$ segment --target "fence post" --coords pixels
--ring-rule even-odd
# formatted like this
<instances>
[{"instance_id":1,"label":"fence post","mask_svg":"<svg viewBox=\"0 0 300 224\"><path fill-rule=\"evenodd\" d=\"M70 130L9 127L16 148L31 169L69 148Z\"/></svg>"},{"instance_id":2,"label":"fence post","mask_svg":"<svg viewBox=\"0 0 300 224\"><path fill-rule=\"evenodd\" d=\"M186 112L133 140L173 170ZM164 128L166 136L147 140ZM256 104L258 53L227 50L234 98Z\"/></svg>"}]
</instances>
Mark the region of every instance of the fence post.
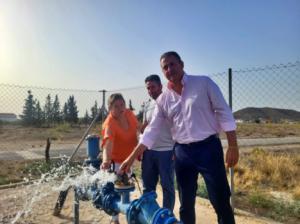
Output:
<instances>
[{"instance_id":1,"label":"fence post","mask_svg":"<svg viewBox=\"0 0 300 224\"><path fill-rule=\"evenodd\" d=\"M50 138L47 138L45 152L45 157L46 163L48 163L49 165L50 161L50 155L49 151L50 151L51 142Z\"/></svg>"},{"instance_id":2,"label":"fence post","mask_svg":"<svg viewBox=\"0 0 300 224\"><path fill-rule=\"evenodd\" d=\"M230 200L233 211L234 211L234 169L232 166L230 169L229 167L230 181L231 198ZM232 70L230 67L228 70L228 81L229 87L228 85L229 99L229 105L232 110Z\"/></svg>"}]
</instances>

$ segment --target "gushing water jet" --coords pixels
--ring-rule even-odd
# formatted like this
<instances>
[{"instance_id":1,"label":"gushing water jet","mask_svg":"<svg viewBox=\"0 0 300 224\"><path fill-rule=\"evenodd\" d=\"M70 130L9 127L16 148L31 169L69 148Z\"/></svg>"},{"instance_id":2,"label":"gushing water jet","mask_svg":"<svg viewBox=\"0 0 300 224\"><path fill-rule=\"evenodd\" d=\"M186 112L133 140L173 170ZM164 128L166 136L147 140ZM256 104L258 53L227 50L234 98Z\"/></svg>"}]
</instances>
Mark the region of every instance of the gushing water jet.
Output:
<instances>
[{"instance_id":1,"label":"gushing water jet","mask_svg":"<svg viewBox=\"0 0 300 224\"><path fill-rule=\"evenodd\" d=\"M144 193L141 197L132 201L130 199L130 193L135 190L134 184L129 182L125 183L117 183L110 182L99 184L96 179L91 183L84 185L76 184L72 186L74 193L74 223L79 224L79 205L80 201L91 201L95 208L102 210L109 215L116 215L120 213L125 214L127 222L131 224L165 224L182 223L177 220L172 212L166 208L160 208L156 200L157 196L155 192ZM88 158L85 162L85 165L88 165L98 169L100 166L100 160L98 159L99 147L99 137L95 136L89 136L87 139L87 150ZM94 174L100 171L94 169Z\"/></svg>"}]
</instances>

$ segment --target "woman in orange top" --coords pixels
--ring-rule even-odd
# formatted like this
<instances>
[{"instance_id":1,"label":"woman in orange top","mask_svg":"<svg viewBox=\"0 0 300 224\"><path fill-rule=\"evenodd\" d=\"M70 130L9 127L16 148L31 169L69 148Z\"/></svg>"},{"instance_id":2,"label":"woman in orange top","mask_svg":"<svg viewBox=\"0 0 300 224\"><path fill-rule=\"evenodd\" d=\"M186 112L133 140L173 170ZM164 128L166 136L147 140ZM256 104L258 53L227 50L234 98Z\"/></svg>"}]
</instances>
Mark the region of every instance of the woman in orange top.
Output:
<instances>
[{"instance_id":1,"label":"woman in orange top","mask_svg":"<svg viewBox=\"0 0 300 224\"><path fill-rule=\"evenodd\" d=\"M115 164L115 171L118 172L120 164L128 157L133 150L137 143L138 122L136 117L131 110L125 108L125 101L122 95L118 93L111 95L108 100L109 115L104 122L102 126L102 140L101 147L103 152L102 159L101 169L110 169L111 164L113 160ZM112 217L111 223L119 224L118 215Z\"/></svg>"},{"instance_id":2,"label":"woman in orange top","mask_svg":"<svg viewBox=\"0 0 300 224\"><path fill-rule=\"evenodd\" d=\"M119 165L128 157L133 150L137 143L138 122L136 117L131 110L125 108L125 101L122 95L118 93L110 95L108 102L109 114L103 124L102 129L102 142L101 146L103 150L103 155L101 167L103 169L108 169L110 166L112 161L114 161L116 169L118 169Z\"/></svg>"}]
</instances>

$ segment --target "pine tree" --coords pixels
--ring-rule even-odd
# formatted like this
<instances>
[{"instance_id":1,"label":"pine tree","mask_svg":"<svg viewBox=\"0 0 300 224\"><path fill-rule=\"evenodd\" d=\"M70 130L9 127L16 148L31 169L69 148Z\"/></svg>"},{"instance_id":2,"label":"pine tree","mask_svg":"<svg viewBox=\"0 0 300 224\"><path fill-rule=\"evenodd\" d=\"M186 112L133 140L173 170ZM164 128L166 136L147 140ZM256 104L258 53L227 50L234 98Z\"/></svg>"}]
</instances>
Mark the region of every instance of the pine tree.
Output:
<instances>
[{"instance_id":1,"label":"pine tree","mask_svg":"<svg viewBox=\"0 0 300 224\"><path fill-rule=\"evenodd\" d=\"M64 122L68 122L68 120L70 120L69 116L68 107L67 103L64 104L62 115L63 113L63 120Z\"/></svg>"},{"instance_id":2,"label":"pine tree","mask_svg":"<svg viewBox=\"0 0 300 224\"><path fill-rule=\"evenodd\" d=\"M60 123L62 119L61 116L60 107L59 98L58 100L58 95L55 95L55 100L54 100L52 109L53 121L56 123Z\"/></svg>"},{"instance_id":3,"label":"pine tree","mask_svg":"<svg viewBox=\"0 0 300 224\"><path fill-rule=\"evenodd\" d=\"M91 117L90 119L87 109L85 115L83 118L83 120L82 120L85 125L87 125L90 121Z\"/></svg>"},{"instance_id":4,"label":"pine tree","mask_svg":"<svg viewBox=\"0 0 300 224\"><path fill-rule=\"evenodd\" d=\"M46 98L46 100L44 108L44 114L46 125L49 127L52 122L53 124L53 106L50 94L48 94Z\"/></svg>"},{"instance_id":5,"label":"pine tree","mask_svg":"<svg viewBox=\"0 0 300 224\"><path fill-rule=\"evenodd\" d=\"M99 111L97 101L95 101L95 103L93 107L91 109L91 119L94 119L97 115ZM99 119L98 120L99 122Z\"/></svg>"},{"instance_id":6,"label":"pine tree","mask_svg":"<svg viewBox=\"0 0 300 224\"><path fill-rule=\"evenodd\" d=\"M67 102L67 112L68 116L67 117L67 121L71 123L77 123L78 121L78 112L75 99L73 95L71 96L70 96Z\"/></svg>"},{"instance_id":7,"label":"pine tree","mask_svg":"<svg viewBox=\"0 0 300 224\"><path fill-rule=\"evenodd\" d=\"M37 127L41 127L44 121L44 119L43 112L41 108L40 103L39 101L35 100L36 107L34 119L35 120L34 122Z\"/></svg>"},{"instance_id":8,"label":"pine tree","mask_svg":"<svg viewBox=\"0 0 300 224\"><path fill-rule=\"evenodd\" d=\"M33 125L34 123L35 107L35 102L32 95L31 90L28 90L28 96L26 100L25 98L25 104L23 108L23 114L20 116L24 125Z\"/></svg>"}]
</instances>

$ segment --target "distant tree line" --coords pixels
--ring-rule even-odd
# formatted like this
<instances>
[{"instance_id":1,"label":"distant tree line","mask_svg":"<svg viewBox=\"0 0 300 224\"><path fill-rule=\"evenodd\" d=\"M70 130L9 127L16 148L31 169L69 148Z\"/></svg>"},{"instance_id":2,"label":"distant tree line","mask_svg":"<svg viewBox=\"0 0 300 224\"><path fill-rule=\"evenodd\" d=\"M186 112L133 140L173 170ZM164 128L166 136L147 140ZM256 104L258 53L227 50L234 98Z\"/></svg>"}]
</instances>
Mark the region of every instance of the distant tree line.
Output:
<instances>
[{"instance_id":1,"label":"distant tree line","mask_svg":"<svg viewBox=\"0 0 300 224\"><path fill-rule=\"evenodd\" d=\"M36 99L34 97L31 91L29 89L27 98L25 99L25 103L23 107L23 112L21 116L20 116L23 124L28 126L28 125L40 127L41 126L46 126L48 127L54 124L58 124L63 122L67 122L75 124L79 122L78 115L78 111L75 99L73 95L69 96L68 100L64 105L62 111L59 100L58 95L55 95L54 102L52 99L50 94L47 95L44 106L42 107L40 102Z\"/></svg>"},{"instance_id":2,"label":"distant tree line","mask_svg":"<svg viewBox=\"0 0 300 224\"><path fill-rule=\"evenodd\" d=\"M91 113L86 112L83 118L78 118L78 110L75 99L73 95L70 96L64 104L62 108L59 99L58 95L55 95L54 100L52 99L50 94L47 95L44 106L42 106L39 100L35 99L30 89L24 103L22 115L20 115L21 119L23 125L28 126L42 127L43 126L48 127L65 122L72 124L76 124L81 123L87 124L91 122L103 108L103 111L98 118L98 121L101 121L107 114L105 107L100 109L99 110L97 100L91 108Z\"/></svg>"},{"instance_id":3,"label":"distant tree line","mask_svg":"<svg viewBox=\"0 0 300 224\"><path fill-rule=\"evenodd\" d=\"M104 106L101 107L101 109L98 105L97 101L95 101L94 105L91 107L90 112L90 116L87 110L86 111L84 117L82 119L82 123L87 124L91 123L91 121L95 119L95 118L99 113L99 115L96 121L98 122L103 121L106 117L108 113L108 112Z\"/></svg>"},{"instance_id":4,"label":"distant tree line","mask_svg":"<svg viewBox=\"0 0 300 224\"><path fill-rule=\"evenodd\" d=\"M66 100L68 101L64 103L62 109L59 99L58 95L55 94L54 101L49 93L47 96L43 107L38 99L34 98L31 90L28 90L28 95L24 103L22 115L20 115L21 119L23 125L27 126L44 127L49 127L58 124L66 122L72 124L88 124L98 115L97 122L103 121L106 117L108 113L104 105L100 108L96 100L93 105L90 109L90 113L86 109L84 116L81 118L78 117L78 110L74 96L72 95ZM137 116L142 121L143 111L143 104L141 112L140 110ZM130 99L128 107L131 111L135 110Z\"/></svg>"}]
</instances>

